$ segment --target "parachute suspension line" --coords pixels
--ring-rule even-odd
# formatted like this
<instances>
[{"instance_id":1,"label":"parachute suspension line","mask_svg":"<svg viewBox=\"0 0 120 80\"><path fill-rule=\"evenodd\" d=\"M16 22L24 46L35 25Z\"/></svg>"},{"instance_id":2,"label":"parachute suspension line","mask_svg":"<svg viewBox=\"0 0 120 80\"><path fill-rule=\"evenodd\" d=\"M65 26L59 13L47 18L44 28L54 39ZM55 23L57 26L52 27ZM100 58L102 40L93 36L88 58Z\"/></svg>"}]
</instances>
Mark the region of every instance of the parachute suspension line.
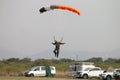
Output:
<instances>
[{"instance_id":1,"label":"parachute suspension line","mask_svg":"<svg viewBox=\"0 0 120 80\"><path fill-rule=\"evenodd\" d=\"M46 7L43 7L39 9L39 11L41 13L47 12L47 11L54 10L54 9L67 10L72 12L78 15L80 15L80 11L77 9L70 6L66 6L66 5L51 5ZM56 28L55 33L57 31L58 34L59 31L61 31L60 29L62 28ZM64 31L62 31L64 33L61 35L64 36L66 29L67 26L66 25ZM57 30L58 30L58 31Z\"/></svg>"},{"instance_id":2,"label":"parachute suspension line","mask_svg":"<svg viewBox=\"0 0 120 80\"><path fill-rule=\"evenodd\" d=\"M51 10L58 9L63 10L67 10L72 12L78 15L80 15L80 11L77 9L70 6L62 5L51 5L49 6L40 8L39 11L41 13L43 13ZM62 31L62 35L63 37L65 34L67 26L66 25L64 31ZM58 29L58 28L54 31L57 31L58 30L57 34L59 31L61 31L60 29L62 28Z\"/></svg>"},{"instance_id":3,"label":"parachute suspension line","mask_svg":"<svg viewBox=\"0 0 120 80\"><path fill-rule=\"evenodd\" d=\"M67 31L69 27L69 25L68 24L64 25L63 24L61 17L57 22L58 22L59 26L58 26L55 24L53 32L52 33L54 37L55 35L57 39L58 36L58 39L62 37L64 38L66 35ZM60 20L60 24L59 22Z\"/></svg>"}]
</instances>

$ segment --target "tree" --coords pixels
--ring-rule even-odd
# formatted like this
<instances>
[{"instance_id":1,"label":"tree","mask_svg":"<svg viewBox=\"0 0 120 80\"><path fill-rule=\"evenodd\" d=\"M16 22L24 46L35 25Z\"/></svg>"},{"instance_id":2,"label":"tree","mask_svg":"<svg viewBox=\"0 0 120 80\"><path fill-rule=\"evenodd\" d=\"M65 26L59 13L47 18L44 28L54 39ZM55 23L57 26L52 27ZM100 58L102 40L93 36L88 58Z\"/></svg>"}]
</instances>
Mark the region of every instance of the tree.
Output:
<instances>
[{"instance_id":1,"label":"tree","mask_svg":"<svg viewBox=\"0 0 120 80\"><path fill-rule=\"evenodd\" d=\"M24 63L31 62L31 58L24 58L20 60L20 61Z\"/></svg>"},{"instance_id":2,"label":"tree","mask_svg":"<svg viewBox=\"0 0 120 80\"><path fill-rule=\"evenodd\" d=\"M103 59L100 57L95 57L91 58L85 61L90 62L95 62L93 63L103 62Z\"/></svg>"},{"instance_id":3,"label":"tree","mask_svg":"<svg viewBox=\"0 0 120 80\"><path fill-rule=\"evenodd\" d=\"M19 58L10 58L5 61L12 62L16 62L20 61Z\"/></svg>"}]
</instances>

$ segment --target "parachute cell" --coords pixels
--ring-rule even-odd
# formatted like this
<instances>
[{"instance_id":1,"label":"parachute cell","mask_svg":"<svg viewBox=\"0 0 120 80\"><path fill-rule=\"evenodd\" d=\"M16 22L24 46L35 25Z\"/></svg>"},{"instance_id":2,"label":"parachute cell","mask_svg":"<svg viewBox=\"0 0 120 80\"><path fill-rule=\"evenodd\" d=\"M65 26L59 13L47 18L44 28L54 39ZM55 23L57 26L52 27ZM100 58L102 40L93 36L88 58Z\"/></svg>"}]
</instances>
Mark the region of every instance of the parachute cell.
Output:
<instances>
[{"instance_id":1,"label":"parachute cell","mask_svg":"<svg viewBox=\"0 0 120 80\"><path fill-rule=\"evenodd\" d=\"M59 9L71 11L79 15L80 15L80 11L74 8L69 6L59 5L52 5L48 7L43 7L39 10L41 14L42 13L50 10L56 9Z\"/></svg>"}]
</instances>

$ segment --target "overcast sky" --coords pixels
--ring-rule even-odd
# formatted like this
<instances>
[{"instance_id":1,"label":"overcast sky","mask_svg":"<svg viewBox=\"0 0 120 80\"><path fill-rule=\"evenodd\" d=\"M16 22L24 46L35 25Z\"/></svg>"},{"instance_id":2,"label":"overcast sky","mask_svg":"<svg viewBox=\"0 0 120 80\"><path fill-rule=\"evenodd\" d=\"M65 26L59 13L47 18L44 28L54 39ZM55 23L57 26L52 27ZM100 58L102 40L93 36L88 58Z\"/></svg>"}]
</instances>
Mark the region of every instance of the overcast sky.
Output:
<instances>
[{"instance_id":1,"label":"overcast sky","mask_svg":"<svg viewBox=\"0 0 120 80\"><path fill-rule=\"evenodd\" d=\"M63 42L67 43L63 46L61 46L61 50L68 51L76 51L74 52L80 51L84 51L91 52L91 54L94 58L94 53L92 55L92 52L100 52L104 52L103 55L107 52L112 52L110 51L119 50L120 52L120 4L119 6L120 0L0 0L0 59L5 59L13 57L24 58L44 51L49 50L53 51L54 47L51 43L53 40L53 36L54 36L59 40L62 36L63 38ZM55 5L53 4L58 4L67 5L78 9L81 13L80 17L74 13L68 11L62 10L55 10L51 11L41 14L39 13L39 9L44 6ZM116 55L117 58L120 58L120 55ZM68 57L69 59L69 55L68 53ZM79 56L81 55L80 53Z\"/></svg>"}]
</instances>

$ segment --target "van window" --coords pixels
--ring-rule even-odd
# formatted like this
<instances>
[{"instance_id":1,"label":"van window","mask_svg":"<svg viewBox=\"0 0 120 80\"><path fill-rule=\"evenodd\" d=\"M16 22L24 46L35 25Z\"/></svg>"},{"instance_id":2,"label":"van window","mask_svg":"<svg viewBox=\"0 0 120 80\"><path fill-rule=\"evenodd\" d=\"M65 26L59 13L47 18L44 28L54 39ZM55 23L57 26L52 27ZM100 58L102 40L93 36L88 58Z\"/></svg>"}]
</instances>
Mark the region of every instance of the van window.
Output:
<instances>
[{"instance_id":1,"label":"van window","mask_svg":"<svg viewBox=\"0 0 120 80\"><path fill-rule=\"evenodd\" d=\"M52 67L49 68L52 70L54 70L54 68Z\"/></svg>"},{"instance_id":2,"label":"van window","mask_svg":"<svg viewBox=\"0 0 120 80\"><path fill-rule=\"evenodd\" d=\"M42 65L41 70L46 70L44 66L43 67Z\"/></svg>"},{"instance_id":3,"label":"van window","mask_svg":"<svg viewBox=\"0 0 120 80\"><path fill-rule=\"evenodd\" d=\"M39 71L40 70L38 66L37 68L34 69L34 71Z\"/></svg>"},{"instance_id":4,"label":"van window","mask_svg":"<svg viewBox=\"0 0 120 80\"><path fill-rule=\"evenodd\" d=\"M120 73L120 70L117 70L115 71Z\"/></svg>"},{"instance_id":5,"label":"van window","mask_svg":"<svg viewBox=\"0 0 120 80\"><path fill-rule=\"evenodd\" d=\"M73 71L71 66L70 68L69 66L69 71Z\"/></svg>"},{"instance_id":6,"label":"van window","mask_svg":"<svg viewBox=\"0 0 120 80\"><path fill-rule=\"evenodd\" d=\"M78 65L72 65L69 67L69 71L82 71L80 70L83 68Z\"/></svg>"}]
</instances>

